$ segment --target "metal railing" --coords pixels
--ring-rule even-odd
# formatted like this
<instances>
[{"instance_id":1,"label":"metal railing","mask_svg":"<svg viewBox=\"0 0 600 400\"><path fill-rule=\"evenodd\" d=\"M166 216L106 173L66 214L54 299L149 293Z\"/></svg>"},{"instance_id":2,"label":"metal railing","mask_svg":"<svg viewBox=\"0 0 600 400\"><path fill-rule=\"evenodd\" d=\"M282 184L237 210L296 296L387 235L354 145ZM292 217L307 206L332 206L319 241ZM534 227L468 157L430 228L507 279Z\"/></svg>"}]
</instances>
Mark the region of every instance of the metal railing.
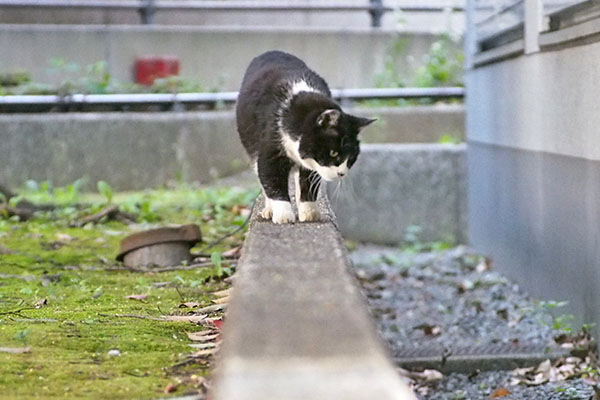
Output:
<instances>
[{"instance_id":1,"label":"metal railing","mask_svg":"<svg viewBox=\"0 0 600 400\"><path fill-rule=\"evenodd\" d=\"M318 4L306 4L290 2L255 2L224 0L220 1L174 0L163 1L157 0L26 0L0 0L0 8L45 8L125 10L136 10L140 15L143 24L152 24L155 13L162 10L201 11L312 11L367 11L371 17L371 26L380 27L382 18L385 13L396 10L407 12L431 12L464 11L464 7L460 5L424 5L416 4L393 7L384 4L383 0L365 0L365 4L334 2L325 2Z\"/></svg>"},{"instance_id":2,"label":"metal railing","mask_svg":"<svg viewBox=\"0 0 600 400\"><path fill-rule=\"evenodd\" d=\"M238 92L220 92L216 93L130 94L75 94L63 96L55 95L16 95L0 96L0 112L21 112L58 110L69 111L84 111L102 106L107 106L112 109L126 109L136 106L160 106L163 110L178 109L182 106L197 105L214 105L220 103L232 103L236 101ZM464 87L439 87L437 88L370 88L348 89L331 89L333 99L343 101L383 99L408 99L429 98L436 99L463 98L465 94Z\"/></svg>"}]
</instances>

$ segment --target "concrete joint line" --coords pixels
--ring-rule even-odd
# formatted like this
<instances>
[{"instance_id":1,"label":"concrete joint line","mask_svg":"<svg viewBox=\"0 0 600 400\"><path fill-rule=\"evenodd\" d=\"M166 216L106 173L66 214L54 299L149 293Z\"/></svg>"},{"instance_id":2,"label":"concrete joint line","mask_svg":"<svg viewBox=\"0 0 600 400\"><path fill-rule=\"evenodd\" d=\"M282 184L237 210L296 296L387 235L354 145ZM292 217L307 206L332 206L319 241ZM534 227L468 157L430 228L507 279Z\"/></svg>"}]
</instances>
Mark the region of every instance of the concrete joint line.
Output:
<instances>
[{"instance_id":1,"label":"concrete joint line","mask_svg":"<svg viewBox=\"0 0 600 400\"><path fill-rule=\"evenodd\" d=\"M415 399L414 395L401 380L379 340L356 281L350 271L348 258L332 212L326 199L322 196L319 203L324 222L276 225L259 217L263 199L256 204L240 262L223 332L224 338L217 365L211 398L215 400L326 400Z\"/></svg>"}]
</instances>

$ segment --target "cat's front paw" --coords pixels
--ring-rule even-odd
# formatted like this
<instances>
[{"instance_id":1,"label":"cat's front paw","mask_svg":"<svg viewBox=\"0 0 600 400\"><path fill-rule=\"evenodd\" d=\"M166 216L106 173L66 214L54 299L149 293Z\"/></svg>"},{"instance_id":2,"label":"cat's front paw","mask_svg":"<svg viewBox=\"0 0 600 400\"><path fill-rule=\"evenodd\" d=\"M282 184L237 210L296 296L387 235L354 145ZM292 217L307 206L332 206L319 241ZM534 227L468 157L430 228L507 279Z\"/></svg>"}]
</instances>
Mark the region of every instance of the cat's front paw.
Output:
<instances>
[{"instance_id":1,"label":"cat's front paw","mask_svg":"<svg viewBox=\"0 0 600 400\"><path fill-rule=\"evenodd\" d=\"M291 223L295 222L295 215L292 208L291 203L286 201L271 200L272 214L272 219L273 223L278 224Z\"/></svg>"},{"instance_id":2,"label":"cat's front paw","mask_svg":"<svg viewBox=\"0 0 600 400\"><path fill-rule=\"evenodd\" d=\"M273 215L272 204L272 200L265 198L265 205L261 213L261 216L266 219L271 219Z\"/></svg>"},{"instance_id":3,"label":"cat's front paw","mask_svg":"<svg viewBox=\"0 0 600 400\"><path fill-rule=\"evenodd\" d=\"M299 202L298 204L299 222L308 222L319 221L321 218L321 214L320 214L317 202Z\"/></svg>"}]
</instances>

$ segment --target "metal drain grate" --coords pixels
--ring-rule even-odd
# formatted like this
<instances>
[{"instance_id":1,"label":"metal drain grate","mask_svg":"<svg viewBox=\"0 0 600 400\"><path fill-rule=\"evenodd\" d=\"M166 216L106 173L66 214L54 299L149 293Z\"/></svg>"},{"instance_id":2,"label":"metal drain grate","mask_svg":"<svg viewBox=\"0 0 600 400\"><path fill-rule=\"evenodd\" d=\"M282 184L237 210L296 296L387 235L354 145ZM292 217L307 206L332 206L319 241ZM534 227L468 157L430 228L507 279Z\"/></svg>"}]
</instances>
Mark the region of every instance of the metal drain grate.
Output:
<instances>
[{"instance_id":1,"label":"metal drain grate","mask_svg":"<svg viewBox=\"0 0 600 400\"><path fill-rule=\"evenodd\" d=\"M455 346L448 348L438 345L398 348L393 351L393 355L397 364L404 368L431 368L440 370L445 373L454 372L468 373L477 370L502 370L534 366L547 359L553 360L569 355L569 350L555 346L548 346L543 344L527 343L520 344L506 343L465 346Z\"/></svg>"}]
</instances>

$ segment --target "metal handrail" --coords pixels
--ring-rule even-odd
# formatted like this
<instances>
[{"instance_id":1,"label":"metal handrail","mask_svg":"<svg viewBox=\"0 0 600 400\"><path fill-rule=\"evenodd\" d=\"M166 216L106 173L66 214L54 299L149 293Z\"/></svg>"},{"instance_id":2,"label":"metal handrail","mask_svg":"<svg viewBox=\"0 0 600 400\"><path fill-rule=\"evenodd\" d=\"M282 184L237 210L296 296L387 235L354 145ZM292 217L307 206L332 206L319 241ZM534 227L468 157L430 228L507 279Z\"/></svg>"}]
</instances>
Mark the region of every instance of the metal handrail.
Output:
<instances>
[{"instance_id":1,"label":"metal handrail","mask_svg":"<svg viewBox=\"0 0 600 400\"><path fill-rule=\"evenodd\" d=\"M382 14L396 10L407 12L427 12L464 11L464 6L452 5L448 6L436 5L431 6L423 5L402 5L395 7L385 5L382 0L367 0L364 5L352 3L328 2L317 4L303 4L269 1L271 2L250 2L230 0L214 1L178 0L161 1L157 0L124 0L120 1L112 0L0 0L0 8L21 8L25 7L44 8L116 9L124 9L137 10L141 15L143 24L151 24L155 13L161 10L187 10L210 11L366 11L371 15L373 27L380 27Z\"/></svg>"},{"instance_id":2,"label":"metal handrail","mask_svg":"<svg viewBox=\"0 0 600 400\"><path fill-rule=\"evenodd\" d=\"M64 96L56 95L14 95L0 96L0 111L6 111L10 109L30 107L61 107L67 109L71 108L82 109L86 106L93 106L110 105L114 106L155 105L167 106L180 105L194 105L224 103L232 103L236 101L238 92L220 92L216 93L180 93L116 94L73 94ZM375 88L335 89L331 90L333 98L337 100L367 100L371 99L432 98L442 99L449 98L463 98L466 90L462 87L439 87L437 88Z\"/></svg>"}]
</instances>

